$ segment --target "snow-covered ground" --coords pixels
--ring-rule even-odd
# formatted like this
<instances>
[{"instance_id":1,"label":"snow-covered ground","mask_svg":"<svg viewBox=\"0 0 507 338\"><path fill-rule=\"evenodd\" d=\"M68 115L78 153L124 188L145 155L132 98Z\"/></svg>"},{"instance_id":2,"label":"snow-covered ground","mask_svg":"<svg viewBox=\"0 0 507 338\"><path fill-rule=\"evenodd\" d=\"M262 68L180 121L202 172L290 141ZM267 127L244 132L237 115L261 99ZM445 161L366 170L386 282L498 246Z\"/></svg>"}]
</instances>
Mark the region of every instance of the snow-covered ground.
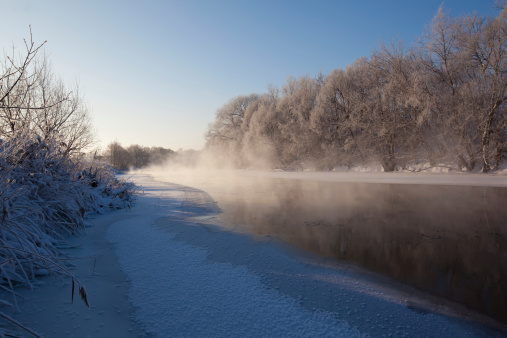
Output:
<instances>
[{"instance_id":1,"label":"snow-covered ground","mask_svg":"<svg viewBox=\"0 0 507 338\"><path fill-rule=\"evenodd\" d=\"M131 211L119 211L95 218L95 226L88 229L88 234L74 240L78 248L70 250L69 254L89 258L75 261L75 272L87 289L91 309L86 308L79 300L70 301L70 280L61 285L43 284L33 291L21 290L27 300L20 302L21 313L13 314L15 318L47 336L75 337L178 336L385 336L431 336L444 335L454 337L502 335L465 319L473 313L420 294L410 289L356 269L325 265L319 259L283 244L271 237L257 237L223 230L216 223L216 205L204 191L170 183L158 182L145 175L137 174L132 178L144 191ZM494 185L505 185L504 178L495 180ZM304 178L305 173L283 173Z\"/></svg>"}]
</instances>

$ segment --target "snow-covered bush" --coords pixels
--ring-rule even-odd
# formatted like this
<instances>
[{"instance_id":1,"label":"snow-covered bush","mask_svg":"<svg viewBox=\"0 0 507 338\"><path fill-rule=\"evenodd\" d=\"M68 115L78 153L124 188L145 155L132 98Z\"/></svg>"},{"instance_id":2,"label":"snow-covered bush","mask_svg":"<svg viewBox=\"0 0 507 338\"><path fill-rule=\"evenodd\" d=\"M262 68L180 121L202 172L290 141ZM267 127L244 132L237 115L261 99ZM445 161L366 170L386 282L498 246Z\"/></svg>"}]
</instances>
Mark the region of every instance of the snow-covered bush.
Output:
<instances>
[{"instance_id":1,"label":"snow-covered bush","mask_svg":"<svg viewBox=\"0 0 507 338\"><path fill-rule=\"evenodd\" d=\"M20 284L31 285L31 280L38 275L70 276L78 288L82 299L87 304L86 293L78 281L67 268L63 255L58 249L65 245L65 237L79 233L86 223L87 215L94 213L102 213L111 208L122 208L129 207L133 201L134 185L116 178L108 167L76 161L69 156L56 137L44 140L25 132L7 140L0 140L0 288L9 292L13 296L8 299L0 299L0 304L8 306L16 306L15 286Z\"/></svg>"},{"instance_id":2,"label":"snow-covered bush","mask_svg":"<svg viewBox=\"0 0 507 338\"><path fill-rule=\"evenodd\" d=\"M81 298L88 305L84 289L67 268L64 257L58 249L65 244L66 236L79 233L86 223L87 215L91 213L103 213L106 209L130 207L133 199L134 184L118 180L107 167L81 162L73 158L93 143L94 137L90 116L77 87L70 89L52 73L50 65L45 55L39 58L38 54L45 43L35 45L30 29L30 39L24 39L24 48L19 55L14 49L11 56L4 53L4 58L0 62L0 207L0 289L13 295L4 298L5 292L0 292L0 306L16 306L15 286L20 284L31 285L31 280L38 275L71 276L73 287L77 284ZM0 316L21 326L1 311ZM7 335L0 327L0 336Z\"/></svg>"}]
</instances>

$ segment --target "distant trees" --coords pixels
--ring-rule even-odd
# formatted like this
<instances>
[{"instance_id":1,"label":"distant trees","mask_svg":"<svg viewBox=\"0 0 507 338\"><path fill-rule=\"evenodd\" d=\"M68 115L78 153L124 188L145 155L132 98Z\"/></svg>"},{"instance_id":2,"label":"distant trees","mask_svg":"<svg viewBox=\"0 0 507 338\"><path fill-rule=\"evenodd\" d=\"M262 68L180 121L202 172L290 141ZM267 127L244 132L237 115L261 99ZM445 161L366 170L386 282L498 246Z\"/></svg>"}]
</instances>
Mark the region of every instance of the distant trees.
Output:
<instances>
[{"instance_id":1,"label":"distant trees","mask_svg":"<svg viewBox=\"0 0 507 338\"><path fill-rule=\"evenodd\" d=\"M107 147L106 156L110 164L115 168L123 171L128 170L132 163L132 157L130 153L117 142L111 142Z\"/></svg>"},{"instance_id":2,"label":"distant trees","mask_svg":"<svg viewBox=\"0 0 507 338\"><path fill-rule=\"evenodd\" d=\"M105 152L105 159L116 169L123 171L133 168L141 168L152 165L162 164L177 154L173 150L160 147L145 147L138 145L131 145L125 149L119 142L116 141L109 144Z\"/></svg>"},{"instance_id":3,"label":"distant trees","mask_svg":"<svg viewBox=\"0 0 507 338\"><path fill-rule=\"evenodd\" d=\"M345 69L335 70L326 76L289 78L283 88L270 88L268 93L261 95L240 96L232 100L217 112L215 122L210 124L206 137L208 148L226 153L238 166L251 166L260 162L267 166L288 169L314 168L322 169L374 162L380 163L385 171L392 171L418 162L429 162L432 166L442 163L469 171L479 166L484 173L498 167L507 154L507 122L506 115L507 83L507 8L502 1L497 17L479 17L476 13L452 19L441 7L416 45L408 49L400 43L382 44L369 58L361 58Z\"/></svg>"}]
</instances>

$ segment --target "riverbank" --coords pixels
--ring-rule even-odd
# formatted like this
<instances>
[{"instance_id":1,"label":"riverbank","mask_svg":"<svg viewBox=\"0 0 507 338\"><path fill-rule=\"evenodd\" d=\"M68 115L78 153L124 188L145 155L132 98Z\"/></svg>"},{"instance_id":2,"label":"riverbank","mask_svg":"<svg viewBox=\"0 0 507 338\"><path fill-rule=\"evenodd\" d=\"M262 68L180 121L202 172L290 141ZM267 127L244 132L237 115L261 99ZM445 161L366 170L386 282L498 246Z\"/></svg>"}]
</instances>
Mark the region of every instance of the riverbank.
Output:
<instances>
[{"instance_id":1,"label":"riverbank","mask_svg":"<svg viewBox=\"0 0 507 338\"><path fill-rule=\"evenodd\" d=\"M48 337L141 337L146 336L140 327L133 319L134 307L129 301L127 295L130 285L127 276L122 272L111 244L107 241L106 236L107 231L111 225L136 216L135 208L131 209L117 210L104 215L97 215L92 218L93 226L87 228L81 236L70 238L71 249L64 249L63 252L73 258L69 261L73 266L70 271L79 279L86 289L89 307L81 300L77 291L72 298L72 281L68 278L61 281L49 276L38 278L34 283L34 289L20 288L16 290L24 299L18 299L19 313L12 309L8 313L11 317L43 336ZM9 329L14 330L27 337L33 336L12 325L5 323Z\"/></svg>"}]
</instances>

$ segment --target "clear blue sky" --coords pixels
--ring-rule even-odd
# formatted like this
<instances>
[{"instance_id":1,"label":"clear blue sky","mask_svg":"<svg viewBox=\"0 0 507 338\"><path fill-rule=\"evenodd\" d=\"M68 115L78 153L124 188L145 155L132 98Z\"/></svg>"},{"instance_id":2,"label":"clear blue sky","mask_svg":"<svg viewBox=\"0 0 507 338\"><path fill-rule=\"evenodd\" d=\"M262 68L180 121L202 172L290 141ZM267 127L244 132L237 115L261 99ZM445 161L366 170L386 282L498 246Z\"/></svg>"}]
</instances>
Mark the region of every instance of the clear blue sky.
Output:
<instances>
[{"instance_id":1,"label":"clear blue sky","mask_svg":"<svg viewBox=\"0 0 507 338\"><path fill-rule=\"evenodd\" d=\"M22 39L28 37L30 24L36 42L47 40L45 52L49 55L56 73L69 83L78 81L94 120L101 147L116 139L125 146L132 144L164 147L173 149L202 148L207 124L213 120L215 111L234 96L265 92L268 84L279 86L284 84L288 76L315 75L321 70L325 75L335 68L343 68L361 56L368 56L381 40L400 38L409 44L414 42L437 11L442 0L411 1L351 0L347 1L209 0L205 1L189 0L167 1L90 0L80 1L0 0L2 15L0 22L0 46L7 51L14 45L19 49L23 48ZM491 14L494 0L451 0L443 4L455 16L475 11L481 14Z\"/></svg>"}]
</instances>

